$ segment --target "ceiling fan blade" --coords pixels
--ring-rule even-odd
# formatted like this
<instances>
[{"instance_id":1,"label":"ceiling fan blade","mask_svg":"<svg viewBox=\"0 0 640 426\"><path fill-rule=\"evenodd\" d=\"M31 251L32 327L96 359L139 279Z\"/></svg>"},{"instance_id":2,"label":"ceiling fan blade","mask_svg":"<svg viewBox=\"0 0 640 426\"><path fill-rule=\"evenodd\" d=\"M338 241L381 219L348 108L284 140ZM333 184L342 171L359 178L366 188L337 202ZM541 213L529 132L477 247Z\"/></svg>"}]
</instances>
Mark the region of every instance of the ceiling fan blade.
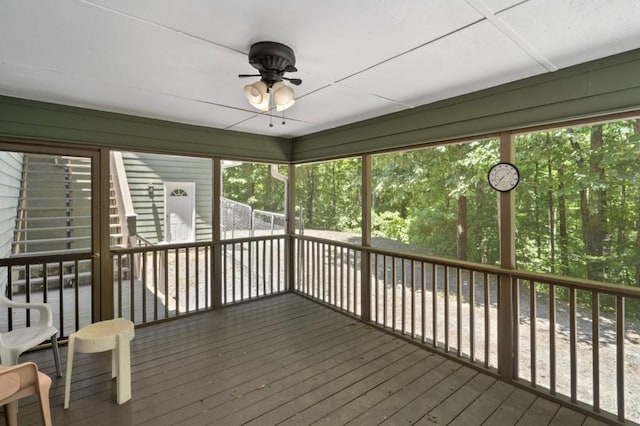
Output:
<instances>
[{"instance_id":1,"label":"ceiling fan blade","mask_svg":"<svg viewBox=\"0 0 640 426\"><path fill-rule=\"evenodd\" d=\"M287 65L284 70L286 72L294 72L298 71L296 67L292 65Z\"/></svg>"},{"instance_id":2,"label":"ceiling fan blade","mask_svg":"<svg viewBox=\"0 0 640 426\"><path fill-rule=\"evenodd\" d=\"M240 74L237 76L242 78L246 77L259 77L262 75L258 74Z\"/></svg>"},{"instance_id":3,"label":"ceiling fan blade","mask_svg":"<svg viewBox=\"0 0 640 426\"><path fill-rule=\"evenodd\" d=\"M293 78L281 77L284 79L288 81L292 84L296 85L300 85L302 82L302 80L297 78Z\"/></svg>"}]
</instances>

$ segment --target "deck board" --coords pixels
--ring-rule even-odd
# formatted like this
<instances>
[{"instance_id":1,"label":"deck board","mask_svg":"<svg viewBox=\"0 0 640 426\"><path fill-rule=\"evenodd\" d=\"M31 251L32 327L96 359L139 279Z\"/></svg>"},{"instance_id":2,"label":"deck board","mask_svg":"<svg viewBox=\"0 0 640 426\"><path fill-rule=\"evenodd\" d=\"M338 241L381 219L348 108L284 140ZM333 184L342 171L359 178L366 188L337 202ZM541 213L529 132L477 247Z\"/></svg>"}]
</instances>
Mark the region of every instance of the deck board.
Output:
<instances>
[{"instance_id":1,"label":"deck board","mask_svg":"<svg viewBox=\"0 0 640 426\"><path fill-rule=\"evenodd\" d=\"M553 403L374 328L295 294L284 294L262 300L137 328L131 347L132 379L132 400L120 406L115 404L115 380L111 379L109 353L75 355L70 409L63 410L64 378L54 378L50 396L54 425L241 425L305 425L442 424L563 424L602 424L596 420ZM19 425L40 425L35 398L20 401ZM55 371L50 349L25 354L21 359L36 361L43 372L53 376ZM62 365L66 362L66 346L61 346Z\"/></svg>"}]
</instances>

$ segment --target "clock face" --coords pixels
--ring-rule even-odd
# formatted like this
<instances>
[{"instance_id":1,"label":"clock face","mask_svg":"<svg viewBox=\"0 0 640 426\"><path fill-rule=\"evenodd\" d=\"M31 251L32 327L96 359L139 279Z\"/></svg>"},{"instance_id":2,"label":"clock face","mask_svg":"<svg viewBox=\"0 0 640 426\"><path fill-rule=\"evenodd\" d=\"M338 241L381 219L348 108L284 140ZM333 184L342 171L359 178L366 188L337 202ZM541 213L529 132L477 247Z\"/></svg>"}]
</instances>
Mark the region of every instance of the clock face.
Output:
<instances>
[{"instance_id":1,"label":"clock face","mask_svg":"<svg viewBox=\"0 0 640 426\"><path fill-rule=\"evenodd\" d=\"M492 188L501 192L507 192L513 190L518 185L520 177L518 169L513 164L505 162L501 162L491 167L488 174L488 181Z\"/></svg>"}]
</instances>

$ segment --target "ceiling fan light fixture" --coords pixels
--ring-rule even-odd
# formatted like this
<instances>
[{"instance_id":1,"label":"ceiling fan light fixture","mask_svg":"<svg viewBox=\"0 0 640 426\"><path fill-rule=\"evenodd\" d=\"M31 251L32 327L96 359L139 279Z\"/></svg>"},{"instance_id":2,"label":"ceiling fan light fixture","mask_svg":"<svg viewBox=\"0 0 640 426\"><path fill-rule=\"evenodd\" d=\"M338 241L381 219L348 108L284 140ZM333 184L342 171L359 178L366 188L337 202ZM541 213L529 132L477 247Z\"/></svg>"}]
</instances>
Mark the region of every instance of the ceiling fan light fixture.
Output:
<instances>
[{"instance_id":1,"label":"ceiling fan light fixture","mask_svg":"<svg viewBox=\"0 0 640 426\"><path fill-rule=\"evenodd\" d=\"M283 111L287 109L292 106L295 102L293 89L281 82L277 82L279 83L274 84L271 90L273 98L274 103L278 112Z\"/></svg>"},{"instance_id":2,"label":"ceiling fan light fixture","mask_svg":"<svg viewBox=\"0 0 640 426\"><path fill-rule=\"evenodd\" d=\"M269 111L274 105L278 112L286 110L295 103L294 92L292 88L284 84L281 80L286 80L295 85L301 85L302 79L285 77L284 74L298 71L295 65L296 60L293 50L289 47L281 43L270 41L263 41L252 44L248 54L249 64L258 70L261 81L247 85L244 89L245 95L251 105L263 111ZM238 77L253 77L259 75L239 74ZM273 99L273 105L270 104Z\"/></svg>"},{"instance_id":3,"label":"ceiling fan light fixture","mask_svg":"<svg viewBox=\"0 0 640 426\"><path fill-rule=\"evenodd\" d=\"M250 104L256 108L263 111L267 111L269 108L269 96L267 85L261 81L256 82L245 86L244 91L246 97Z\"/></svg>"}]
</instances>

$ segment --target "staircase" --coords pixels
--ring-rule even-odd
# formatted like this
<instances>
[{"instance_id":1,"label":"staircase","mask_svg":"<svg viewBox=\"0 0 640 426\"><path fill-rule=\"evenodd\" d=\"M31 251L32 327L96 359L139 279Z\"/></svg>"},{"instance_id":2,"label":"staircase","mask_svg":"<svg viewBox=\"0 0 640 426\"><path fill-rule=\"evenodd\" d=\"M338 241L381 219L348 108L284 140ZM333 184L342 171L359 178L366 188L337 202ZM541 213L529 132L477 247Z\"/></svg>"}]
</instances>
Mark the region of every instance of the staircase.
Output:
<instances>
[{"instance_id":1,"label":"staircase","mask_svg":"<svg viewBox=\"0 0 640 426\"><path fill-rule=\"evenodd\" d=\"M91 162L89 158L28 154L24 154L21 184L12 249L12 256L27 255L60 254L75 250L91 250ZM72 262L62 262L63 272L61 276L59 269L55 264L47 265L46 274L42 270L42 266L32 266L30 270L30 281L32 288L43 284L43 275L48 275L47 281L51 287L57 286L62 278L65 286L72 286L76 276ZM124 238L115 190L111 180L110 185L110 241L112 247L125 247ZM91 261L81 261L78 272L81 284L89 284L91 277ZM14 291L23 291L26 283L26 271L17 269L13 281Z\"/></svg>"},{"instance_id":2,"label":"staircase","mask_svg":"<svg viewBox=\"0 0 640 426\"><path fill-rule=\"evenodd\" d=\"M109 213L110 223L110 247L124 248L127 246L124 241L124 234L121 222L121 216L118 208L118 204L113 181L110 174L110 209Z\"/></svg>"},{"instance_id":3,"label":"staircase","mask_svg":"<svg viewBox=\"0 0 640 426\"><path fill-rule=\"evenodd\" d=\"M91 249L91 165L89 159L72 157L24 154L22 180L12 250L12 254L48 254L80 249Z\"/></svg>"}]
</instances>

